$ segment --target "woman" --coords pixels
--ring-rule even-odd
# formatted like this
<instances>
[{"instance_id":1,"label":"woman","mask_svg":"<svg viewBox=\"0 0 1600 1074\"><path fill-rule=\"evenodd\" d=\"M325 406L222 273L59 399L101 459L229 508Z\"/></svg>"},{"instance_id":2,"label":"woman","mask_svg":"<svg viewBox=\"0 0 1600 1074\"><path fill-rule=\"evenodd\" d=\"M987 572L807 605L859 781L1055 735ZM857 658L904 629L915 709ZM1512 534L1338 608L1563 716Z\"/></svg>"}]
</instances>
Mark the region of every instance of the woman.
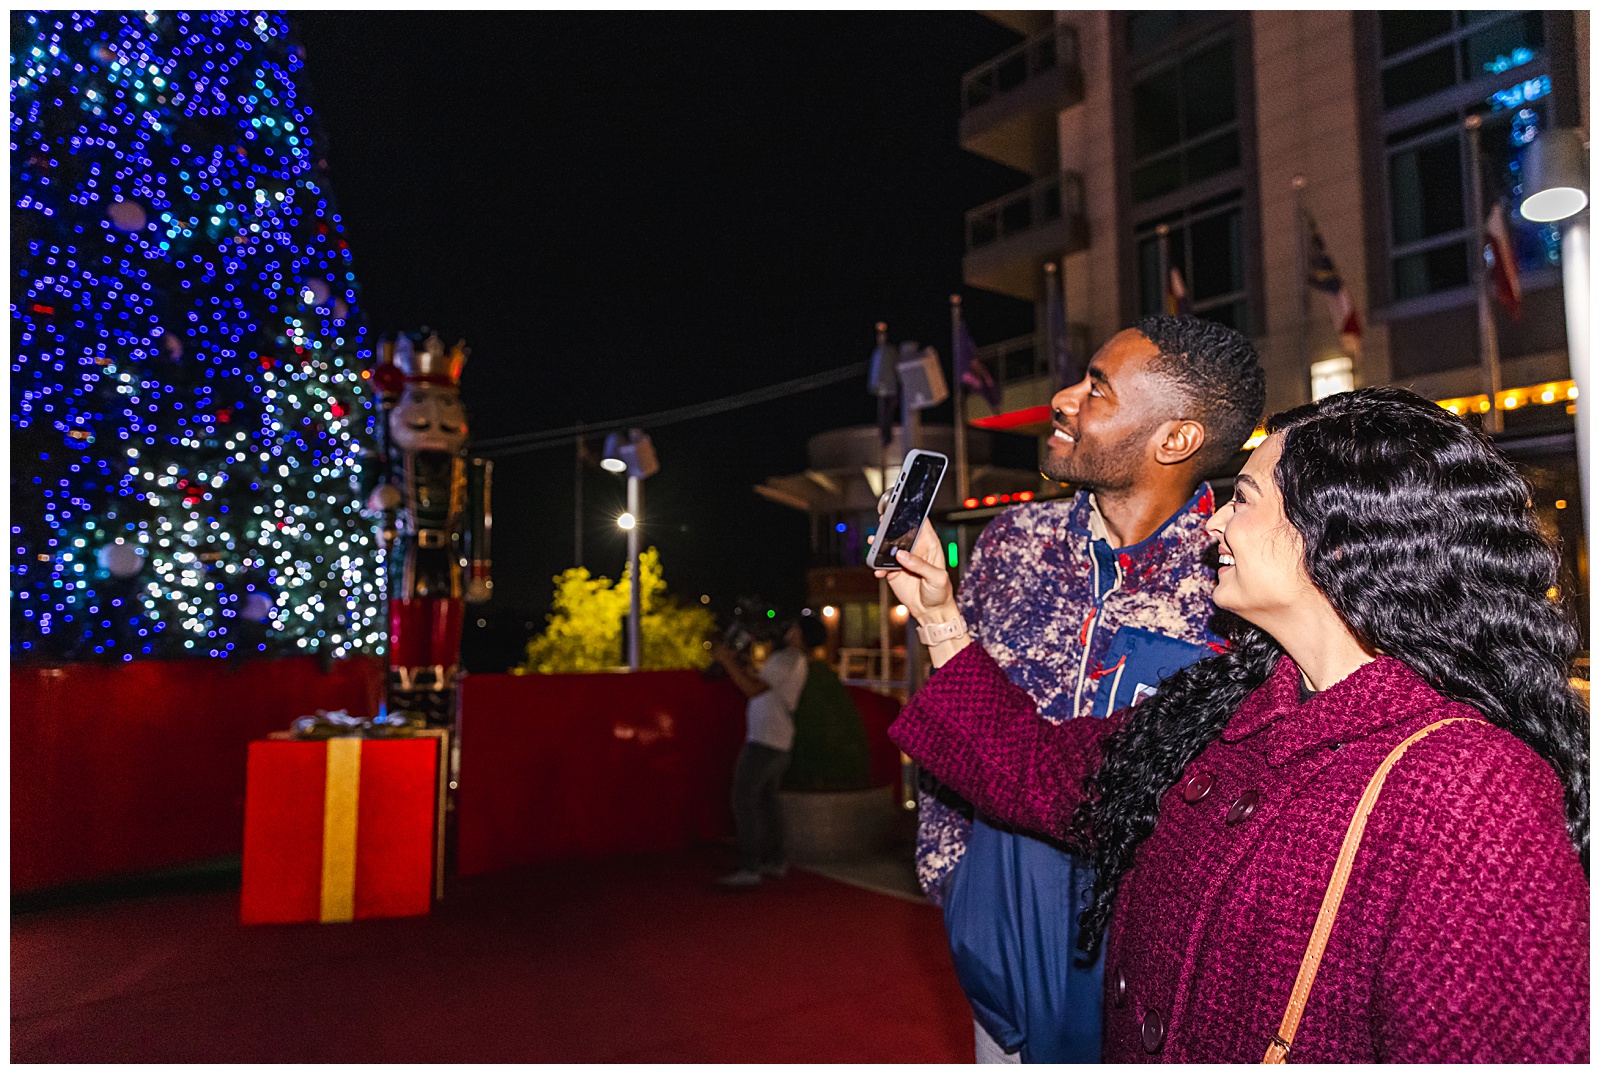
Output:
<instances>
[{"instance_id":1,"label":"woman","mask_svg":"<svg viewBox=\"0 0 1600 1074\"><path fill-rule=\"evenodd\" d=\"M1071 843L1095 858L1097 883L1082 916L1082 935L1106 948L1105 1061L1260 1061L1278 1029L1354 808L1373 773L1398 743L1437 720L1463 716L1413 745L1392 771L1372 814L1292 1050L1292 1061L1588 1061L1588 1032L1588 789L1587 712L1566 678L1579 638L1548 593L1559 561L1535 525L1525 484L1482 436L1426 400L1396 389L1361 389L1278 415L1208 527L1220 543L1215 604L1235 615L1226 652L1174 674L1140 704L1106 719L1050 724L963 631L931 531L889 580L919 622L957 635L930 648L937 671L890 731L905 751L991 817Z\"/></svg>"}]
</instances>

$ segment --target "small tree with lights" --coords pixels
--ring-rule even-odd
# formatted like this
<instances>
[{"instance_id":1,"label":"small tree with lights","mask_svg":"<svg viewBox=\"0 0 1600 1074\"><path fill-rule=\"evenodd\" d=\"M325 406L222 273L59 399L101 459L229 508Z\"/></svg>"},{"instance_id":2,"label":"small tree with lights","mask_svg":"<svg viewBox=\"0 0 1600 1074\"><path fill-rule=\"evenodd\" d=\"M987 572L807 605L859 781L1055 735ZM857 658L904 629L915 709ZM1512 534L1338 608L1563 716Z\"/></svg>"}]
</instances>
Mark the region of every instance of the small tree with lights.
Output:
<instances>
[{"instance_id":1,"label":"small tree with lights","mask_svg":"<svg viewBox=\"0 0 1600 1074\"><path fill-rule=\"evenodd\" d=\"M354 274L296 79L304 63L279 14L199 11L12 12L12 650L14 658L97 659L311 652L330 657L377 648L382 641L380 557L362 507L361 473L373 436Z\"/></svg>"},{"instance_id":2,"label":"small tree with lights","mask_svg":"<svg viewBox=\"0 0 1600 1074\"><path fill-rule=\"evenodd\" d=\"M629 610L630 582L626 569L620 581L592 576L586 568L571 568L556 577L547 629L528 644L526 662L514 670L517 674L609 671L623 664L623 619ZM651 546L640 555L641 597L641 670L700 669L710 664L709 640L715 629L715 618L706 607L685 604L668 595L657 550Z\"/></svg>"}]
</instances>

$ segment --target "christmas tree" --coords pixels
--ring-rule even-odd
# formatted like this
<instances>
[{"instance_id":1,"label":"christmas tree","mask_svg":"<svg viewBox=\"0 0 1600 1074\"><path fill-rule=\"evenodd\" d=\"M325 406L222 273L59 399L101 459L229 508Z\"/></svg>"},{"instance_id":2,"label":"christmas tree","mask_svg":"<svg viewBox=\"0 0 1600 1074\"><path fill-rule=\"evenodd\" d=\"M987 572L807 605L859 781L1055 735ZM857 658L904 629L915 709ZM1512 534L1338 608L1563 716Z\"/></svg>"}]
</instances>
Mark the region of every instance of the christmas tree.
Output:
<instances>
[{"instance_id":1,"label":"christmas tree","mask_svg":"<svg viewBox=\"0 0 1600 1074\"><path fill-rule=\"evenodd\" d=\"M304 62L283 18L274 13L192 12L12 13L12 656L83 660L314 653L331 658L380 646L381 552L361 512L363 460L371 455L375 416L366 386L371 358L358 317L355 278L296 78Z\"/></svg>"}]
</instances>

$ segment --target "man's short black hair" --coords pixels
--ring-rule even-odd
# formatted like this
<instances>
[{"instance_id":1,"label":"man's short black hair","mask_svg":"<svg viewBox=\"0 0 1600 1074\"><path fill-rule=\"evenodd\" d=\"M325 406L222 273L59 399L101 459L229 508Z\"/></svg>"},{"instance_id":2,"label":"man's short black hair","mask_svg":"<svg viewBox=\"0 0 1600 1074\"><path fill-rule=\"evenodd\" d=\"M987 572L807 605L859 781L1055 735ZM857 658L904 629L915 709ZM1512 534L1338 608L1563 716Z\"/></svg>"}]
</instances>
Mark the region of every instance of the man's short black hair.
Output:
<instances>
[{"instance_id":1,"label":"man's short black hair","mask_svg":"<svg viewBox=\"0 0 1600 1074\"><path fill-rule=\"evenodd\" d=\"M804 647L808 650L827 644L827 628L816 616L801 616L796 621L801 633Z\"/></svg>"},{"instance_id":2,"label":"man's short black hair","mask_svg":"<svg viewBox=\"0 0 1600 1074\"><path fill-rule=\"evenodd\" d=\"M1255 347L1243 333L1222 324L1194 316L1148 316L1140 319L1134 327L1158 348L1160 355L1151 365L1181 388L1193 410L1188 415L1204 425L1207 438L1196 459L1203 474L1210 474L1226 464L1242 446L1261 419L1265 403L1265 379Z\"/></svg>"}]
</instances>

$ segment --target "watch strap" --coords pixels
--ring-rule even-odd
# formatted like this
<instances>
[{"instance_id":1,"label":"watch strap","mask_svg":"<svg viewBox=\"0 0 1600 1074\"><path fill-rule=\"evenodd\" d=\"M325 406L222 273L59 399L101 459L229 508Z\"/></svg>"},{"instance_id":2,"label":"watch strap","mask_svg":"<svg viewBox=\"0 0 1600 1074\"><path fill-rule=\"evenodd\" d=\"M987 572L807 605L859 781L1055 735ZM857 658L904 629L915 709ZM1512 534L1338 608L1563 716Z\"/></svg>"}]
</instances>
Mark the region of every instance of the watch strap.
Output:
<instances>
[{"instance_id":1,"label":"watch strap","mask_svg":"<svg viewBox=\"0 0 1600 1074\"><path fill-rule=\"evenodd\" d=\"M931 646L963 636L968 633L968 627L963 618L959 615L948 621L917 626L916 633L925 646Z\"/></svg>"}]
</instances>

